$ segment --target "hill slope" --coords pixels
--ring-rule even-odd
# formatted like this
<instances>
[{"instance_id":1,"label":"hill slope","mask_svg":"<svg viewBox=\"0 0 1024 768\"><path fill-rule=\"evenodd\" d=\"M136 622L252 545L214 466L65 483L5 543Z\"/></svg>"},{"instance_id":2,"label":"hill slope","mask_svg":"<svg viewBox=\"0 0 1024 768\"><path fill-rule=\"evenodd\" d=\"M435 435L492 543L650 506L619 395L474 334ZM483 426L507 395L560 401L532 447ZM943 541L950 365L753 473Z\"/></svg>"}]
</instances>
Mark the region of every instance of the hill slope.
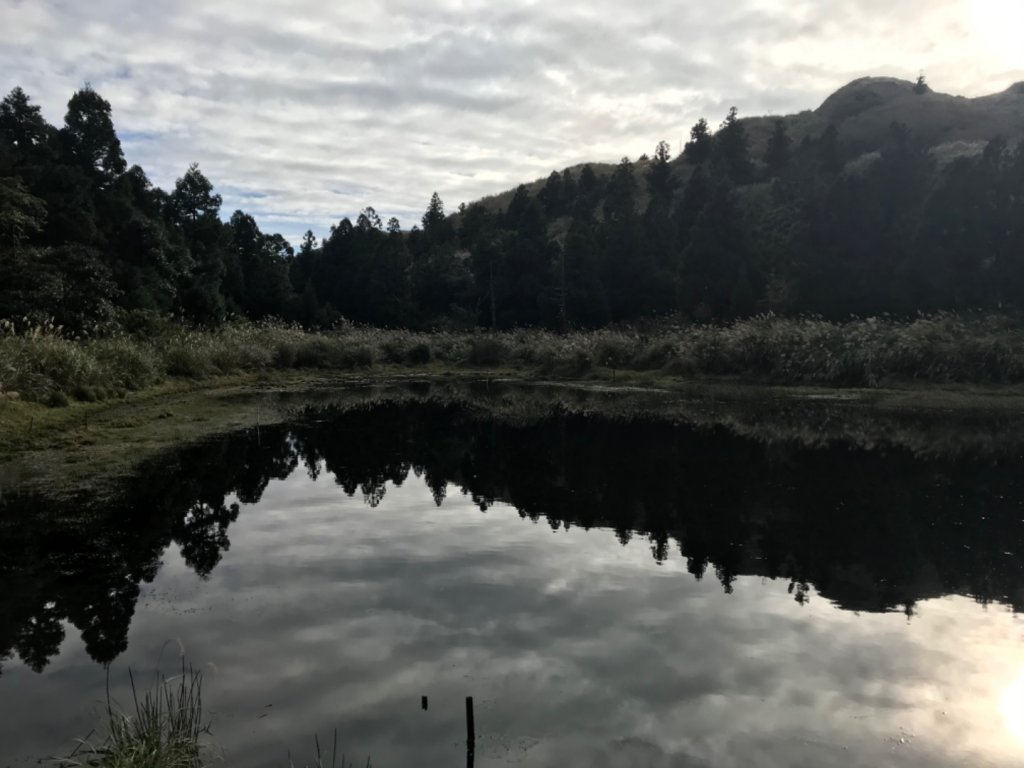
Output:
<instances>
[{"instance_id":1,"label":"hill slope","mask_svg":"<svg viewBox=\"0 0 1024 768\"><path fill-rule=\"evenodd\" d=\"M929 147L952 142L986 142L999 135L1009 139L1019 139L1024 133L1024 82L1015 84L1003 92L974 98L968 98L927 90L917 93L913 82L887 77L866 77L855 80L833 93L814 111L783 117L792 137L799 142L805 135L817 136L830 124L835 125L844 143L863 152L879 148L893 122L904 123L911 132ZM751 118L745 121L754 149L764 144L775 118Z\"/></svg>"},{"instance_id":2,"label":"hill slope","mask_svg":"<svg viewBox=\"0 0 1024 768\"><path fill-rule=\"evenodd\" d=\"M890 77L863 77L855 80L835 91L816 109L783 116L760 116L740 118L748 134L751 156L759 159L777 120L782 120L795 145L806 137L817 138L830 124L836 126L847 157L878 150L887 139L891 123L904 123L913 135L929 147L942 147L946 145L966 145L953 148L953 154L977 151L998 135L1014 143L1024 138L1024 82L1018 82L1001 92L973 98L940 93L928 89L918 94L914 82ZM492 211L506 207L514 192L514 188L478 201ZM614 164L596 162L589 165L600 178L614 171ZM546 177L525 184L533 196L542 188ZM713 115L707 119L712 126L718 121ZM571 168L577 177L582 164ZM638 174L644 163L637 163Z\"/></svg>"}]
</instances>

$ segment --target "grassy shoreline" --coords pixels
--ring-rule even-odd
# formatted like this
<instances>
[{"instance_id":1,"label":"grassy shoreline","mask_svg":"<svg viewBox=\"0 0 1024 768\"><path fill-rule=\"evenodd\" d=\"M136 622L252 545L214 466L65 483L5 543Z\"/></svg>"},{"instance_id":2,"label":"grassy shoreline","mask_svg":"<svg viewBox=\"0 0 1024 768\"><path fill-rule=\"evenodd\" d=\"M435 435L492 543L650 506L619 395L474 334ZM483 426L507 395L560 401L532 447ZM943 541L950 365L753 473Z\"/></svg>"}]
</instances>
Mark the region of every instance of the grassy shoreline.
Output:
<instances>
[{"instance_id":1,"label":"grassy shoreline","mask_svg":"<svg viewBox=\"0 0 1024 768\"><path fill-rule=\"evenodd\" d=\"M513 370L478 371L430 369L414 373L394 367L366 372L270 371L194 380L173 380L116 400L51 408L27 401L0 401L0 492L18 487L57 496L85 489L100 492L132 474L137 467L165 451L230 432L268 426L293 419L311 409L369 407L379 403L430 399L478 409L499 418L518 420L541 418L556 412L601 413L612 418L665 418L701 427L722 426L752 439L809 442L844 440L867 446L882 441L918 452L957 450L958 443L971 449L1013 440L1017 414L1024 414L1024 387L941 386L921 383L909 388L842 389L805 386L773 386L722 379L685 380L644 371L556 382Z\"/></svg>"},{"instance_id":2,"label":"grassy shoreline","mask_svg":"<svg viewBox=\"0 0 1024 768\"><path fill-rule=\"evenodd\" d=\"M62 488L125 475L141 461L171 447L220 433L283 421L301 407L371 401L385 388L509 381L592 392L661 392L690 423L715 422L754 436L789 434L806 440L811 433L862 440L899 433L901 443L921 451L928 440L881 423L875 414L967 412L1024 413L1024 329L1005 317L939 315L910 321L860 320L838 325L814 319L753 318L727 326L668 326L559 335L537 330L493 334L442 332L428 334L350 326L319 334L276 323L242 323L206 331L167 325L145 337L125 335L95 339L69 339L54 328L38 328L25 334L0 333L0 489L29 484ZM501 410L505 404L477 397L476 407ZM849 406L837 422L832 412L840 402ZM956 438L947 427L943 444L953 446ZM649 411L666 410L666 404L646 404ZM463 394L444 395L464 404Z\"/></svg>"}]
</instances>

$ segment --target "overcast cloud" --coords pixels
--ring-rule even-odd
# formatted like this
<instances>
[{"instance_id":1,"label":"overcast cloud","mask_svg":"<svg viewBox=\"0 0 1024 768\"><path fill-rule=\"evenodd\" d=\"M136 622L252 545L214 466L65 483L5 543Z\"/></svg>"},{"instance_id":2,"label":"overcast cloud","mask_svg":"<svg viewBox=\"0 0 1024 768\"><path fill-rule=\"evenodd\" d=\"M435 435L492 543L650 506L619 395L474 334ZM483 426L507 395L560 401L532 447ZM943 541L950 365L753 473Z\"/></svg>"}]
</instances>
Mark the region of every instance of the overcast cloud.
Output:
<instances>
[{"instance_id":1,"label":"overcast cloud","mask_svg":"<svg viewBox=\"0 0 1024 768\"><path fill-rule=\"evenodd\" d=\"M308 226L320 235L341 218L372 204L383 217L397 215L405 228L417 222L433 190L452 207L579 162L635 157L666 138L674 148L701 115L716 125L731 104L743 114L787 113L817 106L829 93L857 76L876 74L913 78L923 69L936 90L973 96L998 91L1024 78L1024 53L1017 35L1024 22L1024 4L1017 0L738 0L718 2L575 0L541 4L527 0L443 0L429 4L398 0L369 3L324 3L319 0L159 0L0 0L0 86L4 93L21 84L53 123L61 124L67 99L87 80L111 103L128 162L142 165L156 184L167 187L195 160L224 197L225 215L239 207L256 216L264 230L280 231L294 241Z\"/></svg>"}]
</instances>

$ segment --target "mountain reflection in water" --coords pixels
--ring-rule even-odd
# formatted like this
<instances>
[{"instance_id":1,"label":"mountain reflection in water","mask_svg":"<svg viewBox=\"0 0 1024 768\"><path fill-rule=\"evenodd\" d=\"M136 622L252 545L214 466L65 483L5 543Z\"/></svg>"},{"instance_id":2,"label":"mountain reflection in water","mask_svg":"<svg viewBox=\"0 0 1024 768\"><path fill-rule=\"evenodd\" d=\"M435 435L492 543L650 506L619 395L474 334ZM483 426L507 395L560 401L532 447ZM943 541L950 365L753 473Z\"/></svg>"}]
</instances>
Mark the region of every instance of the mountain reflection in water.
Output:
<instances>
[{"instance_id":1,"label":"mountain reflection in water","mask_svg":"<svg viewBox=\"0 0 1024 768\"><path fill-rule=\"evenodd\" d=\"M84 497L71 504L8 492L0 509L0 651L22 686L62 655L76 633L90 658L105 665L167 626L149 617L132 627L141 600L180 610L190 598L159 600L161 579L251 602L254 612L276 604L275 642L324 640L321 611L350 610L343 628L333 624L347 705L311 689L327 728L345 708L350 739L364 737L378 764L403 764L405 753L381 754L383 742L442 757L458 740L457 705L434 703L476 693L479 732L497 733L529 716L517 708L546 708L563 737L505 736L478 751L477 761L611 765L867 764L897 747L908 750L892 764L948 758L1020 759L1012 734L1024 735L1024 660L1015 613L965 612L972 603L1024 606L1024 496L1016 451L925 458L894 446L878 451L839 442L818 446L742 438L722 427L695 428L644 417L617 420L557 411L538 419L496 419L473 409L420 401L313 414L287 425L230 435L155 461L103 505ZM844 736L833 724L771 725L778 713L763 711L764 730L716 741L714 718L750 719L768 704L797 712L856 718L890 710L906 715L871 752L857 722L849 721L851 749L819 740ZM259 621L239 636L203 615L175 616L173 627L215 626L237 667L270 665L266 688L275 689L275 675L310 675L304 663L278 669L259 639ZM395 692L359 669L406 664L410 720L422 694L431 694L432 729L420 722L380 729ZM233 571L216 581L246 529L273 530L280 563L262 554L245 579ZM341 604L310 594L286 606L268 596L282 582L352 585ZM793 678L824 676L820 689L860 678L852 709L835 697L813 702ZM442 657L455 667L472 658L477 690L458 691L450 676L425 672L422 665ZM998 697L998 712L964 704L994 676L1009 686ZM562 538L510 529L505 504ZM501 627L501 649L484 661L473 637ZM963 702L926 675L940 668L964 681ZM749 657L779 655L771 684L751 670ZM947 743L930 734L955 710L961 738ZM14 710L11 669L0 671L0 713ZM952 668L978 650L1009 668ZM319 725L292 721L285 727L293 749ZM1002 720L998 745L989 731L962 732L987 718ZM670 690L654 672L664 665L685 671ZM912 633L929 633L917 659L904 659ZM674 711L680 733L649 732ZM579 529L612 530L622 547L608 536L564 534ZM357 515L333 486L374 513ZM596 726L608 731L606 746L587 736ZM388 659L378 658L372 645L386 636ZM255 546L237 552L238 565L255 557ZM247 765L271 758L254 746ZM503 696L518 706L498 718ZM615 603L606 616L581 610ZM565 646L567 616L578 636ZM648 552L646 569L636 557L640 543ZM905 684L902 692L881 685L887 679ZM523 700L541 691L551 702ZM331 660L316 663L329 678Z\"/></svg>"}]
</instances>

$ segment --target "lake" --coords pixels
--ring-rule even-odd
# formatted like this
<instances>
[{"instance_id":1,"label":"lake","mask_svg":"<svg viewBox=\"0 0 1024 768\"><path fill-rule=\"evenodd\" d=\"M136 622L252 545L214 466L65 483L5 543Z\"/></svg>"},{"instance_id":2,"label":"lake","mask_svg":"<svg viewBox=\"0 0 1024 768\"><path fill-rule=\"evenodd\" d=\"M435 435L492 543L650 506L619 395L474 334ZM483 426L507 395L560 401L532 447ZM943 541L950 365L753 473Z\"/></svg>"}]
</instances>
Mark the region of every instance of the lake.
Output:
<instances>
[{"instance_id":1,"label":"lake","mask_svg":"<svg viewBox=\"0 0 1024 768\"><path fill-rule=\"evenodd\" d=\"M418 393L351 406L298 409L286 423L248 429L169 452L114 487L54 497L5 488L0 513L0 767L67 753L102 720L107 681L117 702L129 706L128 669L144 687L158 669L172 675L184 660L204 673L204 703L215 752L229 766L282 766L312 762L315 736L327 750L333 738L357 766L460 765L466 761L465 697L475 697L476 766L1011 766L1024 760L1024 602L1024 507L1019 430L1005 415L958 417L939 412L880 423L839 403L816 406L815 421L786 411L782 420L689 402L685 411L647 395L642 407L619 407L619 395L579 398L561 391L524 410L514 387L491 397L494 407Z\"/></svg>"}]
</instances>

